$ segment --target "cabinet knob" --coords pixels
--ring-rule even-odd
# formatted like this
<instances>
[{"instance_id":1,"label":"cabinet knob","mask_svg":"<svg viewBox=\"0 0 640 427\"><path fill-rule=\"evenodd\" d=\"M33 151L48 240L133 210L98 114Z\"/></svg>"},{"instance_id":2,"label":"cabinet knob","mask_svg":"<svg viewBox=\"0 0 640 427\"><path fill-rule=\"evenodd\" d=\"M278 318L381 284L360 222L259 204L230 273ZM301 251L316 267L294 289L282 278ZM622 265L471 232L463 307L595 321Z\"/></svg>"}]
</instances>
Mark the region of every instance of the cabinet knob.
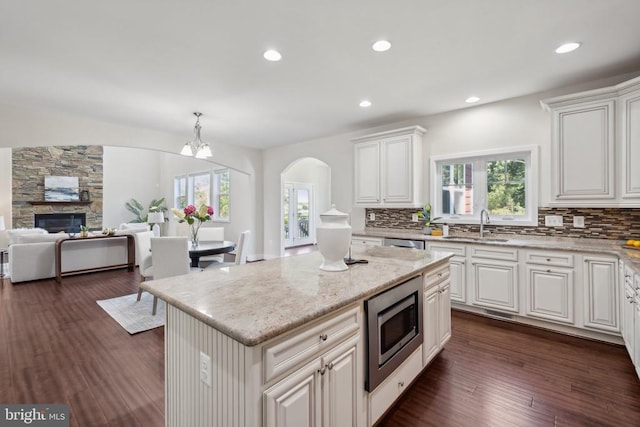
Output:
<instances>
[{"instance_id":1,"label":"cabinet knob","mask_svg":"<svg viewBox=\"0 0 640 427\"><path fill-rule=\"evenodd\" d=\"M324 375L326 371L326 367L322 367L320 370L319 368L317 372L321 374L319 375Z\"/></svg>"},{"instance_id":2,"label":"cabinet knob","mask_svg":"<svg viewBox=\"0 0 640 427\"><path fill-rule=\"evenodd\" d=\"M442 277L443 273L441 271L439 274L438 272L438 277Z\"/></svg>"},{"instance_id":3,"label":"cabinet knob","mask_svg":"<svg viewBox=\"0 0 640 427\"><path fill-rule=\"evenodd\" d=\"M333 366L334 366L332 362L331 362L325 366L330 370L332 370Z\"/></svg>"},{"instance_id":4,"label":"cabinet knob","mask_svg":"<svg viewBox=\"0 0 640 427\"><path fill-rule=\"evenodd\" d=\"M549 262L552 260L549 258L547 258L546 261Z\"/></svg>"},{"instance_id":5,"label":"cabinet knob","mask_svg":"<svg viewBox=\"0 0 640 427\"><path fill-rule=\"evenodd\" d=\"M326 341L328 337L328 335L326 334L321 334L319 337L321 341Z\"/></svg>"},{"instance_id":6,"label":"cabinet knob","mask_svg":"<svg viewBox=\"0 0 640 427\"><path fill-rule=\"evenodd\" d=\"M401 381L398 383L399 387L404 387L404 381Z\"/></svg>"},{"instance_id":7,"label":"cabinet knob","mask_svg":"<svg viewBox=\"0 0 640 427\"><path fill-rule=\"evenodd\" d=\"M551 273L551 270L549 269L548 268L547 273Z\"/></svg>"}]
</instances>

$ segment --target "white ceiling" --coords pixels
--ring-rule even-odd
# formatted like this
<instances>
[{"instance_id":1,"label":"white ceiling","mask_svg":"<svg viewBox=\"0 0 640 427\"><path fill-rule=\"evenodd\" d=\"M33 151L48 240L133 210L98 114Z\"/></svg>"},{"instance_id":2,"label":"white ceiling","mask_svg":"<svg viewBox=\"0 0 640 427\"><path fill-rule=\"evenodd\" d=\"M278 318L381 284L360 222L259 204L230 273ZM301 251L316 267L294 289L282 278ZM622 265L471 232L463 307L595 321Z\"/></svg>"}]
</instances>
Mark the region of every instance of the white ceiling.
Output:
<instances>
[{"instance_id":1,"label":"white ceiling","mask_svg":"<svg viewBox=\"0 0 640 427\"><path fill-rule=\"evenodd\" d=\"M202 140L261 148L292 143L466 107L464 100L472 94L481 97L481 104L628 72L640 71L640 0L234 0L1 0L0 5L0 102L63 111L114 122L184 134L177 147L190 137L194 124L193 111L202 111ZM581 41L581 49L563 56L553 53L556 47L566 41ZM371 44L381 37L392 41L392 49L384 54L371 51ZM284 59L277 63L266 62L261 55L268 47L281 50ZM359 108L358 102L367 97L374 105L367 109Z\"/></svg>"}]
</instances>

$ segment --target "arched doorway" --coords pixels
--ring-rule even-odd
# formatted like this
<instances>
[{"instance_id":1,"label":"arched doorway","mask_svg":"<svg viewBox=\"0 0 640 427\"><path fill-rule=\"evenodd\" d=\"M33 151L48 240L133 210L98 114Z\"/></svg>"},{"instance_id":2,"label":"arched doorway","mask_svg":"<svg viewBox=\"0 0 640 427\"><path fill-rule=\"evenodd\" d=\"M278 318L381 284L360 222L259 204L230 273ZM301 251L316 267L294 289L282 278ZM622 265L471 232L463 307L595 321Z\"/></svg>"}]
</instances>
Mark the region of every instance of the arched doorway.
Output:
<instances>
[{"instance_id":1,"label":"arched doorway","mask_svg":"<svg viewBox=\"0 0 640 427\"><path fill-rule=\"evenodd\" d=\"M315 227L319 220L319 214L330 209L331 193L331 169L327 164L315 158L302 158L294 161L285 168L281 174L281 247L284 249L298 246L315 244Z\"/></svg>"}]
</instances>

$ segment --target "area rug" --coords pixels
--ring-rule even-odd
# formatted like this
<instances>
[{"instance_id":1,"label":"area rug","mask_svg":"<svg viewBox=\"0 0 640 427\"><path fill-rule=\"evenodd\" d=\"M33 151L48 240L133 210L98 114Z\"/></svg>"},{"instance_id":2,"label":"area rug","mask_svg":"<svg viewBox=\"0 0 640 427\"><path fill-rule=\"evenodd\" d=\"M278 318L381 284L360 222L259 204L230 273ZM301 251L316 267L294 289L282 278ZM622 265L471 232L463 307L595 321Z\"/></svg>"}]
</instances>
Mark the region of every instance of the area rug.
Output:
<instances>
[{"instance_id":1,"label":"area rug","mask_svg":"<svg viewBox=\"0 0 640 427\"><path fill-rule=\"evenodd\" d=\"M160 299L158 300L157 313L152 316L153 295L143 291L142 297L140 301L136 301L137 294L127 295L110 299L97 301L97 303L117 322L130 334L134 334L162 326L164 325L165 313L165 303Z\"/></svg>"}]
</instances>

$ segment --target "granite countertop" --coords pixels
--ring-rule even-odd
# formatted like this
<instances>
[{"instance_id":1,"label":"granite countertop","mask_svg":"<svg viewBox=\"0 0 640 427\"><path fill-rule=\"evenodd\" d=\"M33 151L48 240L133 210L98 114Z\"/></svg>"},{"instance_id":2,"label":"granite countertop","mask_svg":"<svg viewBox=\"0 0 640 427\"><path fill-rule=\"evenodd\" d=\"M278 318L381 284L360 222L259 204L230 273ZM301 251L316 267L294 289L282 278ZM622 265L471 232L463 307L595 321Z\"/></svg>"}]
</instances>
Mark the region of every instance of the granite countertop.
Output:
<instances>
[{"instance_id":1,"label":"granite countertop","mask_svg":"<svg viewBox=\"0 0 640 427\"><path fill-rule=\"evenodd\" d=\"M247 346L254 346L331 312L374 295L427 269L447 261L453 254L391 247L353 247L352 258L368 260L368 264L356 264L341 272L327 272L319 269L323 257L319 252L205 271L188 275L143 282L140 287Z\"/></svg>"},{"instance_id":2,"label":"granite countertop","mask_svg":"<svg viewBox=\"0 0 640 427\"><path fill-rule=\"evenodd\" d=\"M366 228L368 229L353 232L353 236L400 238L400 239L421 240L428 242L483 244L530 249L541 249L610 254L618 257L635 269L636 273L640 274L640 250L623 248L624 241L616 240L557 237L504 234L491 234L482 240L477 233L456 233L446 237L425 235L419 232L414 232L410 230L399 230L379 228Z\"/></svg>"}]
</instances>

